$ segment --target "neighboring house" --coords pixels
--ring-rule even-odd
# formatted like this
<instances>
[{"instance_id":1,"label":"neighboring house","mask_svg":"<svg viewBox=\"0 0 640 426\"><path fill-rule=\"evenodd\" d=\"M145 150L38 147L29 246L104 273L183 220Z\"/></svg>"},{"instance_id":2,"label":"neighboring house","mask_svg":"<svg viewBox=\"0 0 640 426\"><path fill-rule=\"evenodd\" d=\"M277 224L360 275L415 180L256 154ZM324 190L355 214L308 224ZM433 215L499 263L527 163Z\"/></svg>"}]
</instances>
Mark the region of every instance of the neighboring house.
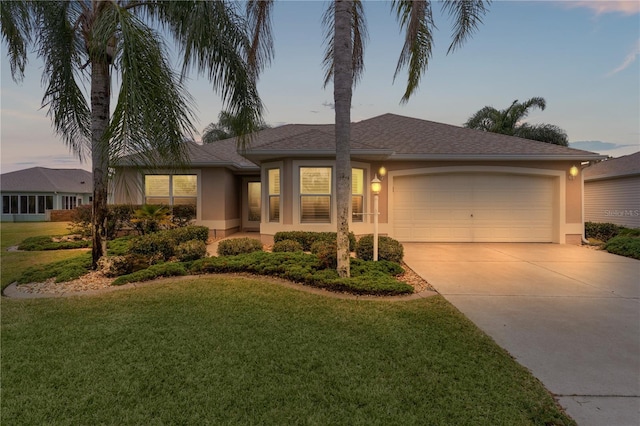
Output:
<instances>
[{"instance_id":1,"label":"neighboring house","mask_svg":"<svg viewBox=\"0 0 640 426\"><path fill-rule=\"evenodd\" d=\"M574 178L568 173L572 167L577 171L582 162L601 160L605 157L594 153L550 144L391 114L387 114L351 124L352 179L351 230L357 235L373 233L373 196L370 190L370 182L383 166L387 170L379 197L379 231L400 241L447 242L546 242L580 244L583 232L582 207L582 174ZM323 125L287 125L258 132L247 151L237 152L234 138L205 145L190 144L191 171L171 173L169 164L166 172L145 173L131 167L120 167L117 172L121 178L114 194L116 203L194 203L197 207L197 223L208 226L217 237L241 230L258 230L267 242L276 232L285 230L336 231L335 141L333 124Z\"/></svg>"},{"instance_id":2,"label":"neighboring house","mask_svg":"<svg viewBox=\"0 0 640 426\"><path fill-rule=\"evenodd\" d=\"M640 152L599 162L584 169L584 199L585 221L595 222L610 223L633 228L640 228Z\"/></svg>"},{"instance_id":3,"label":"neighboring house","mask_svg":"<svg viewBox=\"0 0 640 426\"><path fill-rule=\"evenodd\" d=\"M92 173L81 169L53 169L41 167L35 167L27 169L0 174L0 190L2 197L2 221L40 221L49 220L49 215L52 210L70 210L79 205L90 203L92 198Z\"/></svg>"}]
</instances>

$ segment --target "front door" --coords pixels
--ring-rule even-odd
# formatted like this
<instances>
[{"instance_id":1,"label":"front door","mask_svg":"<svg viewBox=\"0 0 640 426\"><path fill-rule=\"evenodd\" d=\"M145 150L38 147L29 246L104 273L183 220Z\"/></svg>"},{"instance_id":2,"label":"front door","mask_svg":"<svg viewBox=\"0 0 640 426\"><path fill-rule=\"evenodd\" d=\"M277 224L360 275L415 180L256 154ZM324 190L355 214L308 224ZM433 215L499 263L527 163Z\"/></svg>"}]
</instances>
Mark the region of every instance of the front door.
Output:
<instances>
[{"instance_id":1,"label":"front door","mask_svg":"<svg viewBox=\"0 0 640 426\"><path fill-rule=\"evenodd\" d=\"M261 213L261 182L256 178L243 178L243 185L242 210L242 229L245 231L260 231Z\"/></svg>"}]
</instances>

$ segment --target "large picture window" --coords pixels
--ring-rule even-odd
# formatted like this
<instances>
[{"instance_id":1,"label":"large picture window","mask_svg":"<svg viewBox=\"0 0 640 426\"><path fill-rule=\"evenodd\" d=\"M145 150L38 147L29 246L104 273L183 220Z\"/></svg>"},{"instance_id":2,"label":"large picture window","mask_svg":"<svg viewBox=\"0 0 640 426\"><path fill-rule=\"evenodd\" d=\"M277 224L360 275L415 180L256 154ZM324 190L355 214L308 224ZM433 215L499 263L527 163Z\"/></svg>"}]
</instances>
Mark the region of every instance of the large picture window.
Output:
<instances>
[{"instance_id":1,"label":"large picture window","mask_svg":"<svg viewBox=\"0 0 640 426\"><path fill-rule=\"evenodd\" d=\"M145 203L159 205L197 205L197 175L145 175Z\"/></svg>"},{"instance_id":2,"label":"large picture window","mask_svg":"<svg viewBox=\"0 0 640 426\"><path fill-rule=\"evenodd\" d=\"M329 223L331 220L331 195L332 179L330 167L300 167L300 221L303 223Z\"/></svg>"},{"instance_id":3,"label":"large picture window","mask_svg":"<svg viewBox=\"0 0 640 426\"><path fill-rule=\"evenodd\" d=\"M53 196L49 195L6 195L2 197L2 214L44 214L46 210L53 210Z\"/></svg>"},{"instance_id":4,"label":"large picture window","mask_svg":"<svg viewBox=\"0 0 640 426\"><path fill-rule=\"evenodd\" d=\"M280 218L280 169L268 169L268 196L269 222L279 222Z\"/></svg>"},{"instance_id":5,"label":"large picture window","mask_svg":"<svg viewBox=\"0 0 640 426\"><path fill-rule=\"evenodd\" d=\"M364 169L354 168L352 170L352 222L364 222Z\"/></svg>"}]
</instances>

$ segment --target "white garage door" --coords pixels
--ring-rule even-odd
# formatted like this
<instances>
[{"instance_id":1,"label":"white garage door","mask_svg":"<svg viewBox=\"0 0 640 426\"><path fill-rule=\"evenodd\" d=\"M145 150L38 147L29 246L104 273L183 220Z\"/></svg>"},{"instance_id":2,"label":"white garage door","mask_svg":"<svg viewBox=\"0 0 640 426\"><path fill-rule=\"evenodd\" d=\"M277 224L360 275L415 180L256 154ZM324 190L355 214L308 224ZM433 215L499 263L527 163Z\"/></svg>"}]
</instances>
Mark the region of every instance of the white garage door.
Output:
<instances>
[{"instance_id":1,"label":"white garage door","mask_svg":"<svg viewBox=\"0 0 640 426\"><path fill-rule=\"evenodd\" d=\"M553 242L554 187L552 178L521 175L470 173L466 174L444 174L395 177L393 192L393 236L400 241L433 242Z\"/></svg>"}]
</instances>

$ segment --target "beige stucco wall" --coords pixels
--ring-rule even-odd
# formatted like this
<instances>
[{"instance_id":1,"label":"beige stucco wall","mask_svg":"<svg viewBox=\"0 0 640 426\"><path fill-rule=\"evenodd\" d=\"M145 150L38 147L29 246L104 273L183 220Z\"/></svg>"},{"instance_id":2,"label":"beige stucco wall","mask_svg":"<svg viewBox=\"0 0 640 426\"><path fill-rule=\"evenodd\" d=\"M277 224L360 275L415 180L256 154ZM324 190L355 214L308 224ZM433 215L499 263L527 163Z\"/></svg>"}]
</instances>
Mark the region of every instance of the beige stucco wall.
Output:
<instances>
[{"instance_id":1,"label":"beige stucco wall","mask_svg":"<svg viewBox=\"0 0 640 426\"><path fill-rule=\"evenodd\" d=\"M379 196L379 214L380 233L393 235L389 220L389 197L393 176L428 169L430 173L447 170L481 169L488 172L493 168L502 171L509 169L508 173L545 174L553 177L555 184L555 198L553 202L558 204L554 219L556 236L553 241L560 243L579 244L583 233L582 190L582 174L574 179L569 179L568 170L574 165L580 165L574 161L433 161L372 162L352 160L353 167L365 167L365 179L367 183L372 179L375 172L383 165L387 169L388 177L382 181L382 189ZM272 235L279 230L335 230L335 220L330 224L296 224L295 197L295 173L299 162L288 160L271 163L281 167L283 184L281 212L281 223L262 223L261 232L266 235ZM371 233L372 216L368 216L363 223L352 223L350 228L356 233ZM369 212L373 211L373 199L368 184L365 191L366 202ZM334 161L328 158L316 160L318 165L333 165Z\"/></svg>"}]
</instances>

